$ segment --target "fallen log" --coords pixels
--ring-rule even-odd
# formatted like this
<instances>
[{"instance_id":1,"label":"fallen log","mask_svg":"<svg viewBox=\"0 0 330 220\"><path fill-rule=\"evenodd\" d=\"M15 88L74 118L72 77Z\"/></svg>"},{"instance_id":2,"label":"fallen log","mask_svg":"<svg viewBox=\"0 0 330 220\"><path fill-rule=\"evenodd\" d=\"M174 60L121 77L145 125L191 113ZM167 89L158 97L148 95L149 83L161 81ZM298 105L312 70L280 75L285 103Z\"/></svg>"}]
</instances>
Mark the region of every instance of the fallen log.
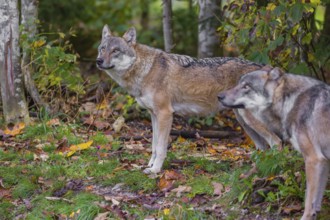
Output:
<instances>
[{"instance_id":1,"label":"fallen log","mask_svg":"<svg viewBox=\"0 0 330 220\"><path fill-rule=\"evenodd\" d=\"M170 135L173 136L180 136L184 138L196 138L200 137L207 138L214 138L212 139L221 138L228 138L238 136L242 134L240 132L232 131L212 131L214 130L206 131L195 131L197 130L189 131L185 130L181 131L177 130L171 130ZM123 136L119 137L119 140L126 141L133 140L137 141L139 140L152 138L152 135L146 135L142 136Z\"/></svg>"}]
</instances>

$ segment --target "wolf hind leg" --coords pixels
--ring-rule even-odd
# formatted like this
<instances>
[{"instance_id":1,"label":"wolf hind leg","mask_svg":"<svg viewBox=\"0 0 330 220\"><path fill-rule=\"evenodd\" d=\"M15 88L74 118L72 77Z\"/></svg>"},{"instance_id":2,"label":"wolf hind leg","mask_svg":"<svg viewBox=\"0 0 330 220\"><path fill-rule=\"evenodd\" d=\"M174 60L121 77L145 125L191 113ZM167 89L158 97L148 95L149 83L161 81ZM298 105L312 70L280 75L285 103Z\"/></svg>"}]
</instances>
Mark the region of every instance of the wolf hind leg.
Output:
<instances>
[{"instance_id":1,"label":"wolf hind leg","mask_svg":"<svg viewBox=\"0 0 330 220\"><path fill-rule=\"evenodd\" d=\"M314 149L319 146L313 144L311 140L306 133L300 132L302 134L295 134L298 138L298 142L293 144L299 144L298 148L302 151L305 161L306 183L307 188L305 195L305 206L304 213L301 219L303 220L316 219L318 213L321 209L321 205L322 199L326 186L328 180L329 170L329 162L326 158L318 156L317 149Z\"/></svg>"}]
</instances>

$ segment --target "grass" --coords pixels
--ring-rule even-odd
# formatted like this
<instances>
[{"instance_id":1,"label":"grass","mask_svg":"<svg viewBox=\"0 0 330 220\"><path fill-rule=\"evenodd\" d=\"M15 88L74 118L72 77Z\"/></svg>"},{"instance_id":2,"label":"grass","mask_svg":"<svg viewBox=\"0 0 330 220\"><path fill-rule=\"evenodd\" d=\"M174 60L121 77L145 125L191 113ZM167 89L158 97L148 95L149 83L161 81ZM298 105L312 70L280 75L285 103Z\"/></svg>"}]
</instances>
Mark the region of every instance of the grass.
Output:
<instances>
[{"instance_id":1,"label":"grass","mask_svg":"<svg viewBox=\"0 0 330 220\"><path fill-rule=\"evenodd\" d=\"M115 140L110 143L108 137L99 132L88 137L95 142L90 148L76 152L73 156L67 157L57 152L58 143L65 137L68 141L68 145L86 142L86 134L79 134L78 130L85 129L79 125L64 124L54 127L42 122L26 128L23 134L13 139L13 147L0 147L0 176L4 189L9 191L10 196L1 198L0 209L4 219L12 219L19 215L25 215L26 219L93 219L100 213L111 210L112 201L105 201L104 197L86 189L91 186L102 188L113 187L117 184L122 184L122 193L128 193L138 196L141 200L125 201L120 201L119 207L122 212L126 212L140 220L148 216L166 219L216 219L220 218L214 210L208 211L213 205L218 205L226 215L226 219L236 219L241 218L241 207L248 207L251 212L268 214L277 210L270 209L267 213L264 206L253 206L249 203L254 190L254 178L265 178L280 175L285 177L285 181L276 181L272 183L278 190L265 196L266 203L271 206L280 203L286 205L285 201L303 201L305 177L303 171L303 161L298 154L286 148L281 152L274 150L262 152L253 151L251 159L260 168L258 173L243 180L238 177L251 168L251 161L231 161L211 160L206 157L195 157L190 154L196 151L191 140L174 142L175 148L169 152L163 168L174 170L184 177L174 181L173 188L180 186L188 186L192 189L178 198L175 193L167 192L166 197L162 193L158 185L161 177L151 178L132 165L139 165L147 163L150 155L145 152L132 152L124 149L120 141ZM220 183L228 190L218 199L213 194L214 188L212 182ZM66 189L69 181L82 181L83 185L80 189ZM207 197L208 201L197 206L190 203L197 196ZM189 161L189 163L178 167L173 166L175 160ZM48 159L44 160L39 158L41 152L48 155ZM117 212L112 212L108 218L118 218ZM62 200L53 201L46 198L55 196ZM43 144L42 150L35 148L39 144ZM324 197L330 198L329 189ZM301 175L299 180L296 176L298 171ZM145 204L150 206L155 208L145 208ZM153 203L153 195L157 198Z\"/></svg>"}]
</instances>

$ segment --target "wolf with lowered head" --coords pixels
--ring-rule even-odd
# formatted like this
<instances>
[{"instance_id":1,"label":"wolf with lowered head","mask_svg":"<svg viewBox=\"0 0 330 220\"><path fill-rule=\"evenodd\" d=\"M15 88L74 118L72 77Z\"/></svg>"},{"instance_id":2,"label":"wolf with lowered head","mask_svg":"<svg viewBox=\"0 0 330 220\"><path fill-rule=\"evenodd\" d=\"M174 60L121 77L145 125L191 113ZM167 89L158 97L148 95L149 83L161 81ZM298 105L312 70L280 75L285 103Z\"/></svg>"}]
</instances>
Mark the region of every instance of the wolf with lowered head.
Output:
<instances>
[{"instance_id":1,"label":"wolf with lowered head","mask_svg":"<svg viewBox=\"0 0 330 220\"><path fill-rule=\"evenodd\" d=\"M244 110L250 110L257 119L284 141L289 141L296 150L300 151L304 158L307 183L307 188L305 198L305 208L302 220L316 219L316 214L320 211L322 199L325 190L329 175L330 163L330 86L322 82L309 77L283 73L279 68L275 68L269 71L260 70L249 73L241 77L237 86L229 90L219 94L219 99L222 104L228 107Z\"/></svg>"},{"instance_id":2,"label":"wolf with lowered head","mask_svg":"<svg viewBox=\"0 0 330 220\"><path fill-rule=\"evenodd\" d=\"M109 27L105 25L102 32L102 39L98 49L97 67L104 71L131 95L135 97L136 101L143 107L149 110L151 117L153 134L152 137L152 155L145 173L158 173L161 169L167 153L168 140L172 124L173 113L184 115L206 115L218 111L221 107L217 99L218 93L233 86L242 74L256 70L261 69L261 65L237 58L213 58L197 59L187 56L167 53L161 50L150 47L136 42L136 32L134 28L131 28L121 37L112 36ZM255 142L259 144L258 148L263 148L270 142L259 136L255 130L250 128L244 121L244 117L238 116L239 121L242 122L243 127Z\"/></svg>"}]
</instances>

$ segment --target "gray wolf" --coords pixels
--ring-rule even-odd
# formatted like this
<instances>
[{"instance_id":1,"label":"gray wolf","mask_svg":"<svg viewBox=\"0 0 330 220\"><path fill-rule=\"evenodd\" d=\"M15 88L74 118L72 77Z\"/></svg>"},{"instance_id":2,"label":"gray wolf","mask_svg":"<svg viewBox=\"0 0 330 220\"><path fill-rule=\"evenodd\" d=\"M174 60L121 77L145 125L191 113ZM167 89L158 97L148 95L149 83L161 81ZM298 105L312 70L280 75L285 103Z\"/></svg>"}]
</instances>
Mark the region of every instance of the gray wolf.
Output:
<instances>
[{"instance_id":1,"label":"gray wolf","mask_svg":"<svg viewBox=\"0 0 330 220\"><path fill-rule=\"evenodd\" d=\"M218 93L233 86L242 74L262 68L264 66L237 58L212 58L198 59L183 55L171 54L136 42L136 32L134 28L131 28L121 37L112 36L109 27L105 25L102 32L102 39L98 49L99 53L96 62L98 68L104 71L131 95L135 97L136 101L143 107L149 110L151 118L153 134L152 141L152 155L148 165L150 167L144 170L145 173L159 173L166 156L169 135L172 123L173 113L184 115L196 115L203 116L217 111L222 108L217 99ZM256 124L249 121L253 121L253 116L247 112L241 111L245 114L237 115L243 127L256 143L258 143L258 148L264 148L270 141L257 134L256 129L251 129L248 124ZM249 122L245 124L245 119Z\"/></svg>"},{"instance_id":2,"label":"gray wolf","mask_svg":"<svg viewBox=\"0 0 330 220\"><path fill-rule=\"evenodd\" d=\"M317 212L320 211L323 194L328 180L330 163L330 86L322 82L309 77L283 73L278 67L268 71L262 70L253 71L242 76L236 86L231 89L220 93L218 97L220 102L225 106L241 110L247 109L262 123L284 141L289 141L295 149L301 152L304 158L307 184L304 213L302 219L316 219Z\"/></svg>"}]
</instances>

